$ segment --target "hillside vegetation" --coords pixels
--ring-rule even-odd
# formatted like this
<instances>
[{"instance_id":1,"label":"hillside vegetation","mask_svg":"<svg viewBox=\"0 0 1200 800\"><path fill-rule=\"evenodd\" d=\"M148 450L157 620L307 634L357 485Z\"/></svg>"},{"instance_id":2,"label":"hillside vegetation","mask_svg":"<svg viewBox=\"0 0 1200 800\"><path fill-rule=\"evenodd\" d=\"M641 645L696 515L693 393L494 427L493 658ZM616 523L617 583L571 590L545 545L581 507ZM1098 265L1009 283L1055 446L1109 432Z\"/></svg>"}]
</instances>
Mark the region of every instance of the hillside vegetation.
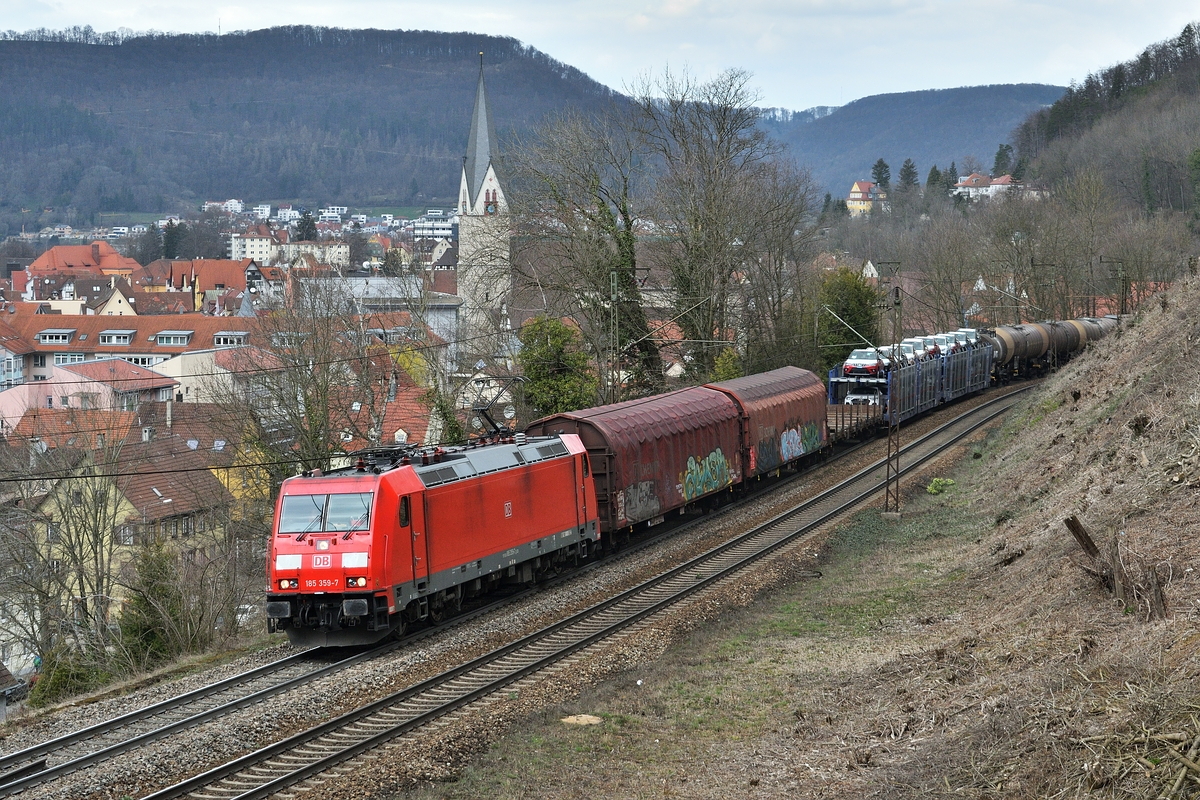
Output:
<instances>
[{"instance_id":1,"label":"hillside vegetation","mask_svg":"<svg viewBox=\"0 0 1200 800\"><path fill-rule=\"evenodd\" d=\"M1018 130L1016 143L1022 158L1032 159L1030 175L1036 180L1053 185L1064 185L1087 171L1101 176L1112 195L1146 212L1196 210L1200 178L1200 150L1195 133L1200 124L1200 29L1189 23L1177 37L1147 47L1137 58L1112 66L1072 84L1062 98L1049 107L1030 116Z\"/></svg>"}]
</instances>

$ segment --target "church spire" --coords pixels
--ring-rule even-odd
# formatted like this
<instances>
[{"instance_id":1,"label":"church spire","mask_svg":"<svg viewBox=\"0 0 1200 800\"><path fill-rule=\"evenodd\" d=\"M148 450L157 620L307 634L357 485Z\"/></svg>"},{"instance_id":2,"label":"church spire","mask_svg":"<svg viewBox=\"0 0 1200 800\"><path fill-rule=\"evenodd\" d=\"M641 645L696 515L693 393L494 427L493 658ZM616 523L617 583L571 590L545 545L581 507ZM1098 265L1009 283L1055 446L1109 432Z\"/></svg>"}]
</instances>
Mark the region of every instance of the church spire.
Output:
<instances>
[{"instance_id":1,"label":"church spire","mask_svg":"<svg viewBox=\"0 0 1200 800\"><path fill-rule=\"evenodd\" d=\"M464 178L468 193L467 202L469 207L475 207L487 176L489 166L493 166L494 149L496 140L490 107L487 101L483 67L483 52L480 51L480 68L466 156L464 162Z\"/></svg>"}]
</instances>

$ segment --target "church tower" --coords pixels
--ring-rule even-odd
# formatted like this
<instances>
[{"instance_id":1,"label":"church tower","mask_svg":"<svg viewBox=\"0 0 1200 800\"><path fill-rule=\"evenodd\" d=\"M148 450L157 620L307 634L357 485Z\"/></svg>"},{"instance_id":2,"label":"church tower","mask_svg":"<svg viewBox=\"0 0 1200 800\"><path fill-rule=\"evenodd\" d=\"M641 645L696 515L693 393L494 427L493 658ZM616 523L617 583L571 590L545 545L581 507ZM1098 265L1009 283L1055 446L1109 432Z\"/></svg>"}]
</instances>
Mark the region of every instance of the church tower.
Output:
<instances>
[{"instance_id":1,"label":"church tower","mask_svg":"<svg viewBox=\"0 0 1200 800\"><path fill-rule=\"evenodd\" d=\"M508 206L496 165L496 138L484 80L483 56L480 52L480 69L466 153L463 162L458 205L459 225L459 257L457 274L458 292L463 301L459 318L463 353L495 354L504 331L508 329L507 308L512 286L511 280Z\"/></svg>"}]
</instances>

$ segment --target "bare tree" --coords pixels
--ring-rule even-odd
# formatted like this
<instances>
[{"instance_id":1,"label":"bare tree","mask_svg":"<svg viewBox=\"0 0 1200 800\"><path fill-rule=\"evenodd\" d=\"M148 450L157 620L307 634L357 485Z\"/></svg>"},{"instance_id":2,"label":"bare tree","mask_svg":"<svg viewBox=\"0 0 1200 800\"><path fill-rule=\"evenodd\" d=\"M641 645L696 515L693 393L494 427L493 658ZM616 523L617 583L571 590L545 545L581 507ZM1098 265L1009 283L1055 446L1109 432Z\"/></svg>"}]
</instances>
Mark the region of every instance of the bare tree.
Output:
<instances>
[{"instance_id":1,"label":"bare tree","mask_svg":"<svg viewBox=\"0 0 1200 800\"><path fill-rule=\"evenodd\" d=\"M638 285L637 237L640 221L637 193L644 175L644 153L626 111L614 106L596 117L570 111L547 120L527 139L517 143L509 163L517 183L512 210L521 239L513 258L514 269L526 285L536 286L548 307L553 296L558 312L579 316L598 361L615 345L609 339L615 314L617 342L629 348L629 367L635 392L646 394L662 387L659 351L651 336ZM613 306L614 280L617 300Z\"/></svg>"},{"instance_id":2,"label":"bare tree","mask_svg":"<svg viewBox=\"0 0 1200 800\"><path fill-rule=\"evenodd\" d=\"M285 298L277 299L268 314L258 319L258 330L264 346L230 351L235 364L229 380L220 379L209 391L244 422L241 437L248 447L276 465L276 481L299 469L328 468L332 457L344 451L346 441L380 442L385 406L395 391L398 367L380 332L386 335L387 315L362 314L343 280L335 279L295 280Z\"/></svg>"},{"instance_id":3,"label":"bare tree","mask_svg":"<svg viewBox=\"0 0 1200 800\"><path fill-rule=\"evenodd\" d=\"M751 88L749 72L729 70L703 84L687 74L675 75L668 71L656 80L645 78L635 89L638 132L657 162L658 175L654 197L653 217L662 228L655 244L656 259L669 273L677 320L690 346L690 372L703 378L711 374L716 355L732 343L730 312L735 278L745 261L744 244L754 236L754 193L765 184L764 172L780 150L758 125L757 96Z\"/></svg>"}]
</instances>

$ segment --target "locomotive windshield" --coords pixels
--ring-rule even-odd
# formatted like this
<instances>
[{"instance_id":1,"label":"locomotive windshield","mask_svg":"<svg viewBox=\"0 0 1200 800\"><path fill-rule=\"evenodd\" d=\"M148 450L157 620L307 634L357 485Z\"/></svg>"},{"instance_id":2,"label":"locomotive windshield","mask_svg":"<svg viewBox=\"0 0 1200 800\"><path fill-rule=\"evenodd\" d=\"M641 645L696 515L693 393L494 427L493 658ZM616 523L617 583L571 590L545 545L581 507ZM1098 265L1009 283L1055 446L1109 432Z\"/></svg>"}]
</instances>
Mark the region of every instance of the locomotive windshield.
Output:
<instances>
[{"instance_id":1,"label":"locomotive windshield","mask_svg":"<svg viewBox=\"0 0 1200 800\"><path fill-rule=\"evenodd\" d=\"M357 493L306 495L290 495L284 497L280 517L278 534L367 530L370 524L370 514L373 492Z\"/></svg>"}]
</instances>

